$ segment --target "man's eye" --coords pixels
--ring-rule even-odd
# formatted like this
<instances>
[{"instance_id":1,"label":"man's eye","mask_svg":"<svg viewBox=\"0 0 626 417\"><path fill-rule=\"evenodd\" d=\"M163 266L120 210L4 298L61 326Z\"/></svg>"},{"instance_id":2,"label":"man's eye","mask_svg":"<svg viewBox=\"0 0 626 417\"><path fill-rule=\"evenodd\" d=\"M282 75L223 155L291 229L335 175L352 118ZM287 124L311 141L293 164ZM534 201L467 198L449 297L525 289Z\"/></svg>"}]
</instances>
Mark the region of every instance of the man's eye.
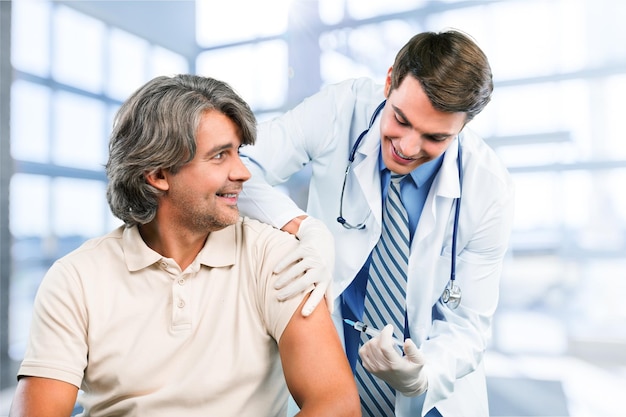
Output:
<instances>
[{"instance_id":1,"label":"man's eye","mask_svg":"<svg viewBox=\"0 0 626 417\"><path fill-rule=\"evenodd\" d=\"M219 153L215 155L214 155L213 159L223 159L224 155L224 154L225 153L221 152Z\"/></svg>"}]
</instances>

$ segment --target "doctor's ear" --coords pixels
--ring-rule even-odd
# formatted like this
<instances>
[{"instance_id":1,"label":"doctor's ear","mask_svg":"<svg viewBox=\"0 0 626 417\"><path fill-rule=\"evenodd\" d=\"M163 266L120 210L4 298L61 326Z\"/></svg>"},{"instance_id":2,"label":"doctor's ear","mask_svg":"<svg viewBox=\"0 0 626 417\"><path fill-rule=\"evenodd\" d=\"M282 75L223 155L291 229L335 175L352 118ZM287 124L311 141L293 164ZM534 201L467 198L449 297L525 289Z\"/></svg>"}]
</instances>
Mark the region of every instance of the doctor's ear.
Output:
<instances>
[{"instance_id":1,"label":"doctor's ear","mask_svg":"<svg viewBox=\"0 0 626 417\"><path fill-rule=\"evenodd\" d=\"M169 189L169 185L166 174L163 169L155 169L157 170L143 172L147 183L161 191L165 191Z\"/></svg>"},{"instance_id":2,"label":"doctor's ear","mask_svg":"<svg viewBox=\"0 0 626 417\"><path fill-rule=\"evenodd\" d=\"M391 88L391 79L393 67L389 67L386 78L385 82L384 93L385 98L388 99Z\"/></svg>"}]
</instances>

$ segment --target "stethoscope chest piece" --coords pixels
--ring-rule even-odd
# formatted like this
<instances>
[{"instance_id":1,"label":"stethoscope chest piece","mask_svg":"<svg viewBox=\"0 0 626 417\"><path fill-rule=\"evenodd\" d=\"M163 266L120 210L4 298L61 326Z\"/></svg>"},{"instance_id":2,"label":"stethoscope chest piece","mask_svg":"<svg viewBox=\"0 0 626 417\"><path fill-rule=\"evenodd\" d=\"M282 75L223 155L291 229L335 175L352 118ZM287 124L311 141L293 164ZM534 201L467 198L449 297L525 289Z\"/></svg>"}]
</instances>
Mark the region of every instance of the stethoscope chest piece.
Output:
<instances>
[{"instance_id":1,"label":"stethoscope chest piece","mask_svg":"<svg viewBox=\"0 0 626 417\"><path fill-rule=\"evenodd\" d=\"M452 309L456 309L460 305L461 299L461 291L459 286L454 283L454 281L450 280L444 291L442 295L442 300L448 307Z\"/></svg>"}]
</instances>

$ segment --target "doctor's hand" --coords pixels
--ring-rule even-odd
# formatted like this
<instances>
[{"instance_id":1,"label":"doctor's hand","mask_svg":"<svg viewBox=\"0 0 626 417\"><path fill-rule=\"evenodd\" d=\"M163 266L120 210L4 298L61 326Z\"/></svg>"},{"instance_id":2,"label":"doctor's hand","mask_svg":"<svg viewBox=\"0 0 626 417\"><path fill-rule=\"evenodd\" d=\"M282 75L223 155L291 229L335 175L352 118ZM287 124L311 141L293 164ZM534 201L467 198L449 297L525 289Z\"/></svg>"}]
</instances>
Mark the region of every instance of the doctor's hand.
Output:
<instances>
[{"instance_id":1,"label":"doctor's hand","mask_svg":"<svg viewBox=\"0 0 626 417\"><path fill-rule=\"evenodd\" d=\"M296 236L300 242L298 248L278 263L273 272L284 274L275 284L275 288L279 290L278 299L282 301L288 299L305 291L314 283L315 287L302 309L302 316L309 316L317 306L326 294L327 304L332 314L333 301L331 295L331 285L335 256L334 238L323 222L312 217L306 217L300 224Z\"/></svg>"},{"instance_id":2,"label":"doctor's hand","mask_svg":"<svg viewBox=\"0 0 626 417\"><path fill-rule=\"evenodd\" d=\"M423 355L410 338L406 339L403 348L406 356L401 355L394 347L393 337L393 325L386 325L380 334L367 342L359 350L359 355L366 370L385 381L395 389L407 396L418 396L427 390L428 384L425 368L425 360Z\"/></svg>"}]
</instances>

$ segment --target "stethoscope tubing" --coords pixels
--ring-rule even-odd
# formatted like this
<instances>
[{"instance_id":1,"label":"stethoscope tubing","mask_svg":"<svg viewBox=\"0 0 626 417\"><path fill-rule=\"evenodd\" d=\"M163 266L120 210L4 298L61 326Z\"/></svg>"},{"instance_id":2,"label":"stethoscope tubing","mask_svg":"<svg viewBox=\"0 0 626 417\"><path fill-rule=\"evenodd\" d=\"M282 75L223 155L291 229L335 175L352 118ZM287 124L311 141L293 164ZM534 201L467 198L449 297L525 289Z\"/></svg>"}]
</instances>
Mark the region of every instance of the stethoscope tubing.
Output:
<instances>
[{"instance_id":1,"label":"stethoscope tubing","mask_svg":"<svg viewBox=\"0 0 626 417\"><path fill-rule=\"evenodd\" d=\"M455 284L456 276L457 240L460 211L462 191L462 182L463 178L462 171L462 149L460 137L457 137L458 143L458 151L457 162L459 181L459 196L455 200L455 214L453 222L450 279L448 284L444 293L448 292L448 297L442 297L442 301L454 310L459 305L461 296L460 288ZM347 222L343 216L343 201L347 178L355 158L356 152L361 142L373 125L376 118L386 104L386 100L383 100L374 111L371 118L368 127L359 135L352 148L348 160L348 164L345 171L342 189L341 191L339 213L337 220L345 229L352 229L361 230L366 227L364 222L354 225ZM451 292L456 295L450 297ZM448 303L452 297L452 303Z\"/></svg>"}]
</instances>

